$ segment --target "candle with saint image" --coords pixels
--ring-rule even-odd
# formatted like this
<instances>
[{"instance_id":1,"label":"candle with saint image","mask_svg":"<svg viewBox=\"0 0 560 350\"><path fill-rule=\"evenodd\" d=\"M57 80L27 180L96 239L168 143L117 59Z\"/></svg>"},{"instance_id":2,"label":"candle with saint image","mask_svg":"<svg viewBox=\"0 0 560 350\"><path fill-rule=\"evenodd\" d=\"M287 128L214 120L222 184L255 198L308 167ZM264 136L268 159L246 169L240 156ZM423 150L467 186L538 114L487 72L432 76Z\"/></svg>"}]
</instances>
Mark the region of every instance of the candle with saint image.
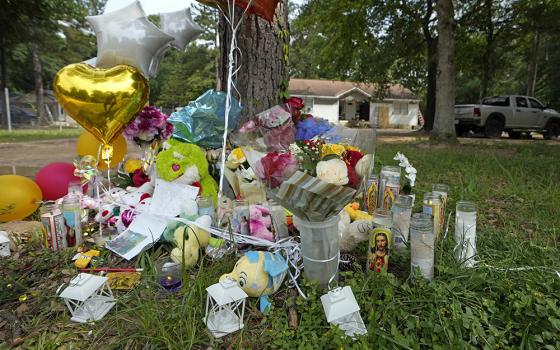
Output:
<instances>
[{"instance_id":1,"label":"candle with saint image","mask_svg":"<svg viewBox=\"0 0 560 350\"><path fill-rule=\"evenodd\" d=\"M445 212L446 206L449 190L449 186L445 184L437 183L432 185L432 192L440 195L441 202L440 215L440 229L443 230L444 223L445 217Z\"/></svg>"},{"instance_id":2,"label":"candle with saint image","mask_svg":"<svg viewBox=\"0 0 560 350\"><path fill-rule=\"evenodd\" d=\"M424 194L423 205L423 213L433 216L433 228L436 240L438 239L440 234L442 230L443 225L441 225L441 208L442 204L441 197L439 194L432 192L428 192Z\"/></svg>"},{"instance_id":3,"label":"candle with saint image","mask_svg":"<svg viewBox=\"0 0 560 350\"><path fill-rule=\"evenodd\" d=\"M464 201L459 201L456 205L455 239L457 244L455 251L455 259L466 267L473 267L475 263L474 257L477 255L476 244L476 205L474 202Z\"/></svg>"}]
</instances>

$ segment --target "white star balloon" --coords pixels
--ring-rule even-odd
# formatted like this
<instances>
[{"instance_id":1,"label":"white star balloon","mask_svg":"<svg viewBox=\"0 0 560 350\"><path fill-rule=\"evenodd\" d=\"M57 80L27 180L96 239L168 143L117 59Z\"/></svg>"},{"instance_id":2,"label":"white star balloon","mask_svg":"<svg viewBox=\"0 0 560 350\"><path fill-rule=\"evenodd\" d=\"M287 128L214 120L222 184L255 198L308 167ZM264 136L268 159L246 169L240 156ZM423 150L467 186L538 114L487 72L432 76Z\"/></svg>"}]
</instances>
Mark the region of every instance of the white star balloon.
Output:
<instances>
[{"instance_id":1,"label":"white star balloon","mask_svg":"<svg viewBox=\"0 0 560 350\"><path fill-rule=\"evenodd\" d=\"M167 13L162 13L159 15L160 19L161 30L170 35L173 36L174 40L170 45L178 49L184 50L188 44L204 31L193 19L190 9L185 9Z\"/></svg>"},{"instance_id":2,"label":"white star balloon","mask_svg":"<svg viewBox=\"0 0 560 350\"><path fill-rule=\"evenodd\" d=\"M97 39L97 54L96 67L108 68L120 64L127 64L135 67L146 76L154 76L152 66L154 66L153 59L160 59L161 53L174 38L159 29L147 19L138 1L119 10L98 16L90 16L86 17L96 33Z\"/></svg>"}]
</instances>

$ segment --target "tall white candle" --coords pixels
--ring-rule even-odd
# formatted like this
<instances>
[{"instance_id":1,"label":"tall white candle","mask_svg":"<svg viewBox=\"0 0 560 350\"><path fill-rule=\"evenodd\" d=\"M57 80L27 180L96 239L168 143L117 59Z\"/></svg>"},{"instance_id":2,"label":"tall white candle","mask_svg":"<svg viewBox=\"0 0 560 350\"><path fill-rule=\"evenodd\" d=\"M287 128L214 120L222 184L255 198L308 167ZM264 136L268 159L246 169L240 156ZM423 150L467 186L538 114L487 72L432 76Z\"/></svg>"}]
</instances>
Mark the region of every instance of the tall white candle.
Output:
<instances>
[{"instance_id":1,"label":"tall white candle","mask_svg":"<svg viewBox=\"0 0 560 350\"><path fill-rule=\"evenodd\" d=\"M473 202L461 201L457 203L456 212L455 239L457 245L455 249L455 257L457 261L463 264L467 267L473 267L476 262L475 257L477 253L476 244L476 207Z\"/></svg>"},{"instance_id":2,"label":"tall white candle","mask_svg":"<svg viewBox=\"0 0 560 350\"><path fill-rule=\"evenodd\" d=\"M433 228L433 221L431 216L427 214L422 214L418 213L412 215L410 230L411 260L411 270L419 269L423 277L429 280L433 279L434 275L434 242L435 238Z\"/></svg>"}]
</instances>

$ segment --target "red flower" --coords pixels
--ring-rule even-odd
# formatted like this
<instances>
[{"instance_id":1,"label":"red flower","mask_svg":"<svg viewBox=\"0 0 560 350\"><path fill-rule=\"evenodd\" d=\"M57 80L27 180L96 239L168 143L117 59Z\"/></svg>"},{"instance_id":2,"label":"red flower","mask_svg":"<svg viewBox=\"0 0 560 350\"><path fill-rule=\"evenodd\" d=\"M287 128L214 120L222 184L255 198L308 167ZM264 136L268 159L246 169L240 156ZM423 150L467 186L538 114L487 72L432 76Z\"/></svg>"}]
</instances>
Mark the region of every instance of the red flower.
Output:
<instances>
[{"instance_id":1,"label":"red flower","mask_svg":"<svg viewBox=\"0 0 560 350\"><path fill-rule=\"evenodd\" d=\"M142 169L138 169L134 171L132 177L132 181L135 187L138 187L144 184L145 183L150 181L150 180L149 176L144 173Z\"/></svg>"},{"instance_id":2,"label":"red flower","mask_svg":"<svg viewBox=\"0 0 560 350\"><path fill-rule=\"evenodd\" d=\"M347 162L346 164L347 166L348 180L349 178L348 186L352 187L353 188L358 188L360 181L360 179L355 170L354 167L350 166Z\"/></svg>"},{"instance_id":3,"label":"red flower","mask_svg":"<svg viewBox=\"0 0 560 350\"><path fill-rule=\"evenodd\" d=\"M303 99L298 97L291 97L286 100L286 104L289 110L291 110L295 109L300 110L304 108L304 106Z\"/></svg>"},{"instance_id":4,"label":"red flower","mask_svg":"<svg viewBox=\"0 0 560 350\"><path fill-rule=\"evenodd\" d=\"M358 162L363 156L362 152L350 150L346 150L344 157L345 162L351 166L352 168L356 168L355 167Z\"/></svg>"}]
</instances>

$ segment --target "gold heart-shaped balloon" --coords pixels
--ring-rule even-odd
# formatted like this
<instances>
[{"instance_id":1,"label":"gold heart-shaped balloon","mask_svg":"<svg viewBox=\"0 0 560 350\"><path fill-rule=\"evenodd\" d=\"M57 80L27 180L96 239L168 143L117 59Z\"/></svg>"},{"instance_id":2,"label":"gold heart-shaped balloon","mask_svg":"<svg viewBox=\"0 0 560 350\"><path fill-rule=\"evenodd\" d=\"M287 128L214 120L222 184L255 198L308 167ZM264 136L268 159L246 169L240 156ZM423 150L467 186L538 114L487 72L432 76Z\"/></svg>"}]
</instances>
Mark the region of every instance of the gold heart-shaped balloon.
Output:
<instances>
[{"instance_id":1,"label":"gold heart-shaped balloon","mask_svg":"<svg viewBox=\"0 0 560 350\"><path fill-rule=\"evenodd\" d=\"M120 65L107 69L98 69L82 63L67 65L57 72L53 82L55 95L66 112L84 128L106 145L110 144L119 135L141 110L148 100L149 88L148 82L136 68L126 65Z\"/></svg>"}]
</instances>

